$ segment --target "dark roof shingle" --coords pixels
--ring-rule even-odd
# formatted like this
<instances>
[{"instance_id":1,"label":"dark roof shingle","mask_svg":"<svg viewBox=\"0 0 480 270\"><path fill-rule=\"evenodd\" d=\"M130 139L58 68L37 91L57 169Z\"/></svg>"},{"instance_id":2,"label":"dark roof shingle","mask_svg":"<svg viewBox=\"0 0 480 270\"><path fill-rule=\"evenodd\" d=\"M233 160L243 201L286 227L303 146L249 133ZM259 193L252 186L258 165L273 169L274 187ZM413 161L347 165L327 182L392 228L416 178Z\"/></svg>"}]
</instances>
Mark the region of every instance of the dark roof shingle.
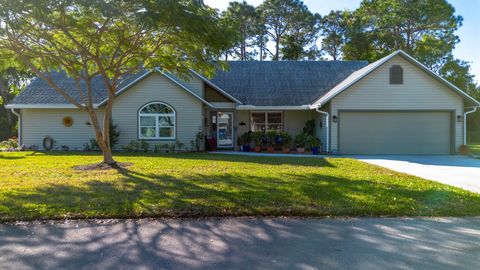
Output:
<instances>
[{"instance_id":1,"label":"dark roof shingle","mask_svg":"<svg viewBox=\"0 0 480 270\"><path fill-rule=\"evenodd\" d=\"M230 67L228 71L220 71L210 80L216 85L221 88L247 105L266 106L287 106L308 105L331 89L354 72L368 65L368 61L232 61L228 63Z\"/></svg>"},{"instance_id":2,"label":"dark roof shingle","mask_svg":"<svg viewBox=\"0 0 480 270\"><path fill-rule=\"evenodd\" d=\"M35 78L19 95L12 100L9 104L70 104L70 102L60 95L43 80L39 78ZM50 75L57 85L69 95L81 104L85 103L80 93L77 88L73 79L68 77L65 72L52 71ZM103 81L101 77L97 76L91 82L92 85L93 103L100 103L106 99L108 95ZM143 71L136 74L127 76L119 83L119 89L123 88L138 78L144 75L148 71ZM86 88L85 83L81 81L82 94L86 98Z\"/></svg>"},{"instance_id":3,"label":"dark roof shingle","mask_svg":"<svg viewBox=\"0 0 480 270\"><path fill-rule=\"evenodd\" d=\"M239 100L245 105L266 106L294 106L310 104L346 78L351 74L367 65L367 61L235 61L231 61L229 71L220 71L212 78L211 82ZM9 104L68 104L70 103L55 91L42 79L36 78L15 98ZM66 76L65 72L51 72L54 81L71 96L80 103L85 103L75 85L74 80ZM107 93L101 77L96 77L92 82L94 103L100 103L106 99ZM136 74L125 77L119 85L119 89L123 88L147 73L146 69ZM82 83L83 94L87 93Z\"/></svg>"}]
</instances>

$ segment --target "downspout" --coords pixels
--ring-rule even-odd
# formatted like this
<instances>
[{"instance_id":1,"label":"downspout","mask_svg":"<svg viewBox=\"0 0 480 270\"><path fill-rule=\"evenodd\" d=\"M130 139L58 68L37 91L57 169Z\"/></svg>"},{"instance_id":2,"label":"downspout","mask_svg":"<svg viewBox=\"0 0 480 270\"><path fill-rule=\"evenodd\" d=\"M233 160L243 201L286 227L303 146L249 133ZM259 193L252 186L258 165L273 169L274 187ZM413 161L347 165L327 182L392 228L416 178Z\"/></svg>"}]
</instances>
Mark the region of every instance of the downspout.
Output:
<instances>
[{"instance_id":1,"label":"downspout","mask_svg":"<svg viewBox=\"0 0 480 270\"><path fill-rule=\"evenodd\" d=\"M319 106L314 109L317 111L317 112L326 116L326 152L329 153L330 151L330 116L329 118L330 114L328 112L322 111L320 110L320 106Z\"/></svg>"},{"instance_id":2,"label":"downspout","mask_svg":"<svg viewBox=\"0 0 480 270\"><path fill-rule=\"evenodd\" d=\"M467 145L467 116L472 113L475 113L480 106L476 106L470 111L468 111L464 113L463 122L464 122L463 133L464 139L463 144L466 145Z\"/></svg>"},{"instance_id":3,"label":"downspout","mask_svg":"<svg viewBox=\"0 0 480 270\"><path fill-rule=\"evenodd\" d=\"M21 122L21 116L20 114L16 112L14 108L11 108L11 112L16 116L17 116L18 120L18 145L21 146L22 144L22 138L21 134L22 135L21 131L22 127Z\"/></svg>"}]
</instances>

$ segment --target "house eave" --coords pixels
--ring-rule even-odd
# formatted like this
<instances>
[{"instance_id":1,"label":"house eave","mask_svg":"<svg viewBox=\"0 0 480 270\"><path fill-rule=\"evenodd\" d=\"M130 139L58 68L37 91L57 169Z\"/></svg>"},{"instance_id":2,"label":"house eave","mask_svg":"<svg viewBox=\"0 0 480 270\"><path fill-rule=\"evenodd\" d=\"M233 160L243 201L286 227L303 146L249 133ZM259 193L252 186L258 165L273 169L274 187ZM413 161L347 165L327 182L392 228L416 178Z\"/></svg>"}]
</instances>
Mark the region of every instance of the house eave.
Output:
<instances>
[{"instance_id":1,"label":"house eave","mask_svg":"<svg viewBox=\"0 0 480 270\"><path fill-rule=\"evenodd\" d=\"M191 72L202 80L210 86L225 96L232 101L233 101L238 104L244 104L239 100L237 99L221 88L212 82L208 79L192 69L190 69Z\"/></svg>"},{"instance_id":2,"label":"house eave","mask_svg":"<svg viewBox=\"0 0 480 270\"><path fill-rule=\"evenodd\" d=\"M72 104L8 104L4 106L6 107L4 108L11 109L78 109L78 107ZM99 104L93 104L93 108L96 109L101 105ZM85 106L85 103L80 105Z\"/></svg>"},{"instance_id":3,"label":"house eave","mask_svg":"<svg viewBox=\"0 0 480 270\"><path fill-rule=\"evenodd\" d=\"M241 111L242 110L259 110L263 111L270 110L274 111L275 110L311 110L310 105L287 106L265 106L245 105L238 105L236 109Z\"/></svg>"}]
</instances>

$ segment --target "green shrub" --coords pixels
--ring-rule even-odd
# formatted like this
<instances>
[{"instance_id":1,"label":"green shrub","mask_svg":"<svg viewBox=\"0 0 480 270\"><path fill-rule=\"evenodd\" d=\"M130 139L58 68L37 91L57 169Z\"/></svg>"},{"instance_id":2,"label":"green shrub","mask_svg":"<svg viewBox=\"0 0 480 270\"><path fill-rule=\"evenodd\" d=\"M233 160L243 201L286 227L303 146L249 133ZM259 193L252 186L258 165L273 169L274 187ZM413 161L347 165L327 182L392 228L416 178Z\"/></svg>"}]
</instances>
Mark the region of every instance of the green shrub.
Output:
<instances>
[{"instance_id":1,"label":"green shrub","mask_svg":"<svg viewBox=\"0 0 480 270\"><path fill-rule=\"evenodd\" d=\"M308 134L304 133L301 133L297 135L294 140L295 146L299 148L305 148L307 146L308 140Z\"/></svg>"},{"instance_id":2,"label":"green shrub","mask_svg":"<svg viewBox=\"0 0 480 270\"><path fill-rule=\"evenodd\" d=\"M110 141L110 145L112 149L118 143L120 135L120 131L118 130L118 126L114 124L112 119L110 119L110 124L109 122L110 127L110 131L109 135ZM100 148L96 139L92 138L89 142L89 145L84 145L84 151L100 151Z\"/></svg>"},{"instance_id":3,"label":"green shrub","mask_svg":"<svg viewBox=\"0 0 480 270\"><path fill-rule=\"evenodd\" d=\"M178 140L175 142L175 144L177 149L180 151L182 150L183 147L184 149L185 144Z\"/></svg>"},{"instance_id":4,"label":"green shrub","mask_svg":"<svg viewBox=\"0 0 480 270\"><path fill-rule=\"evenodd\" d=\"M293 139L291 135L285 132L281 132L280 135L282 141L282 145L286 147L290 147L292 143L292 139Z\"/></svg>"},{"instance_id":5,"label":"green shrub","mask_svg":"<svg viewBox=\"0 0 480 270\"><path fill-rule=\"evenodd\" d=\"M0 150L8 150L17 149L19 147L17 139L12 138L1 142L0 143Z\"/></svg>"},{"instance_id":6,"label":"green shrub","mask_svg":"<svg viewBox=\"0 0 480 270\"><path fill-rule=\"evenodd\" d=\"M239 145L249 145L252 141L253 137L253 133L249 131L244 133L239 137L238 142Z\"/></svg>"},{"instance_id":7,"label":"green shrub","mask_svg":"<svg viewBox=\"0 0 480 270\"><path fill-rule=\"evenodd\" d=\"M192 149L193 151L193 146L194 146L196 151L200 151L202 147L202 144L204 140L204 136L202 132L198 132L196 135L195 142L194 140L194 145L192 145Z\"/></svg>"},{"instance_id":8,"label":"green shrub","mask_svg":"<svg viewBox=\"0 0 480 270\"><path fill-rule=\"evenodd\" d=\"M264 133L260 131L255 131L257 132L253 132L252 137L252 138L254 142L255 146L262 146L262 144Z\"/></svg>"},{"instance_id":9,"label":"green shrub","mask_svg":"<svg viewBox=\"0 0 480 270\"><path fill-rule=\"evenodd\" d=\"M309 136L309 141L310 147L320 147L321 143L321 140L315 136Z\"/></svg>"},{"instance_id":10,"label":"green shrub","mask_svg":"<svg viewBox=\"0 0 480 270\"><path fill-rule=\"evenodd\" d=\"M128 152L139 152L143 151L144 152L148 152L149 148L149 144L144 140L137 141L133 140L127 145L122 147L122 149Z\"/></svg>"},{"instance_id":11,"label":"green shrub","mask_svg":"<svg viewBox=\"0 0 480 270\"><path fill-rule=\"evenodd\" d=\"M304 128L303 129L303 133L308 134L306 135L314 136L315 134L315 120L313 119L307 121Z\"/></svg>"},{"instance_id":12,"label":"green shrub","mask_svg":"<svg viewBox=\"0 0 480 270\"><path fill-rule=\"evenodd\" d=\"M268 146L273 146L277 143L275 143L275 139L277 135L276 131L270 131L265 134L267 139L267 142Z\"/></svg>"}]
</instances>

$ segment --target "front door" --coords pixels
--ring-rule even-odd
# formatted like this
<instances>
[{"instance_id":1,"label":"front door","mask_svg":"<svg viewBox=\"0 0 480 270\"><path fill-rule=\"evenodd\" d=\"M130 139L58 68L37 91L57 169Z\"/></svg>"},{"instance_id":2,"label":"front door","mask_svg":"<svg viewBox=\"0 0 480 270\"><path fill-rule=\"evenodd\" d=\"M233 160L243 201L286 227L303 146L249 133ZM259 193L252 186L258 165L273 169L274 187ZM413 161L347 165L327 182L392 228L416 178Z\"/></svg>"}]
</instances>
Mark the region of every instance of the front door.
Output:
<instances>
[{"instance_id":1,"label":"front door","mask_svg":"<svg viewBox=\"0 0 480 270\"><path fill-rule=\"evenodd\" d=\"M217 147L222 148L230 148L234 147L233 134L233 112L217 112Z\"/></svg>"}]
</instances>

